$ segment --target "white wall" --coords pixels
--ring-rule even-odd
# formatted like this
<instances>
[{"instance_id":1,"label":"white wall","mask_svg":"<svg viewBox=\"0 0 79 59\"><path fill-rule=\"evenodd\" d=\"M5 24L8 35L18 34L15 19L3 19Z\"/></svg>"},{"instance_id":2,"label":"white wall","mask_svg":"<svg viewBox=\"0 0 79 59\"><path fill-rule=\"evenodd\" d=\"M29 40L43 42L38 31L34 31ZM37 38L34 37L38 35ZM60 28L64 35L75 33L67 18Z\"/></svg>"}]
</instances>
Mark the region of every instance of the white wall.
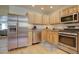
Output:
<instances>
[{"instance_id":1,"label":"white wall","mask_svg":"<svg viewBox=\"0 0 79 59\"><path fill-rule=\"evenodd\" d=\"M14 6L9 6L9 13L11 14L22 15L26 15L27 11L25 8L18 7Z\"/></svg>"},{"instance_id":2,"label":"white wall","mask_svg":"<svg viewBox=\"0 0 79 59\"><path fill-rule=\"evenodd\" d=\"M5 5L0 5L0 16L7 16L8 14L9 7Z\"/></svg>"}]
</instances>

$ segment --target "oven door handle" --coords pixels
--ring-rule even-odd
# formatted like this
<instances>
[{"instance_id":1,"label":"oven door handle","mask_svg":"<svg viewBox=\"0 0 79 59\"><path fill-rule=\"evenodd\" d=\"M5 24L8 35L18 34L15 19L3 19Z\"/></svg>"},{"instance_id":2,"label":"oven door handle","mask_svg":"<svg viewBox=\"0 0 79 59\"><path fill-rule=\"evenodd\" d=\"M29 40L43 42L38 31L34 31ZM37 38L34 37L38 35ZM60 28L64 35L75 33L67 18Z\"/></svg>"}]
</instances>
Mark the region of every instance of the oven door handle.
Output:
<instances>
[{"instance_id":1,"label":"oven door handle","mask_svg":"<svg viewBox=\"0 0 79 59\"><path fill-rule=\"evenodd\" d=\"M60 36L72 37L77 37L74 35L75 36L70 35L62 35Z\"/></svg>"}]
</instances>

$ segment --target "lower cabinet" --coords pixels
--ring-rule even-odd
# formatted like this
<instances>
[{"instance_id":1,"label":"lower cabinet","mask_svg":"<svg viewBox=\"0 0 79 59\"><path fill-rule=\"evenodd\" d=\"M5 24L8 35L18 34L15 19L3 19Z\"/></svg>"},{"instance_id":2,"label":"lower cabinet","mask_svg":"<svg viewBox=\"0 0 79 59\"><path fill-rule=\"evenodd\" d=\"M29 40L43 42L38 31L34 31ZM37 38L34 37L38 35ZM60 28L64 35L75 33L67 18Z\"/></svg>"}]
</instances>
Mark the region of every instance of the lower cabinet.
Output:
<instances>
[{"instance_id":1,"label":"lower cabinet","mask_svg":"<svg viewBox=\"0 0 79 59\"><path fill-rule=\"evenodd\" d=\"M28 46L32 45L32 31L28 31L28 39L27 44Z\"/></svg>"},{"instance_id":2,"label":"lower cabinet","mask_svg":"<svg viewBox=\"0 0 79 59\"><path fill-rule=\"evenodd\" d=\"M57 31L50 31L49 36L48 42L52 44L53 44L57 45L58 43L59 36Z\"/></svg>"},{"instance_id":3,"label":"lower cabinet","mask_svg":"<svg viewBox=\"0 0 79 59\"><path fill-rule=\"evenodd\" d=\"M58 31L45 30L43 30L42 33L42 41L46 41L51 44L58 44L59 34L58 36Z\"/></svg>"},{"instance_id":4,"label":"lower cabinet","mask_svg":"<svg viewBox=\"0 0 79 59\"><path fill-rule=\"evenodd\" d=\"M48 33L49 37L47 40L49 43L53 44L53 39L54 41L53 36L53 32L49 31Z\"/></svg>"},{"instance_id":5,"label":"lower cabinet","mask_svg":"<svg viewBox=\"0 0 79 59\"><path fill-rule=\"evenodd\" d=\"M41 35L41 40L42 42L46 41L47 37L47 30L42 30Z\"/></svg>"},{"instance_id":6,"label":"lower cabinet","mask_svg":"<svg viewBox=\"0 0 79 59\"><path fill-rule=\"evenodd\" d=\"M54 31L56 32L53 32L53 38L51 39L54 39L53 42L56 46L57 45L59 40L59 36L58 31Z\"/></svg>"}]
</instances>

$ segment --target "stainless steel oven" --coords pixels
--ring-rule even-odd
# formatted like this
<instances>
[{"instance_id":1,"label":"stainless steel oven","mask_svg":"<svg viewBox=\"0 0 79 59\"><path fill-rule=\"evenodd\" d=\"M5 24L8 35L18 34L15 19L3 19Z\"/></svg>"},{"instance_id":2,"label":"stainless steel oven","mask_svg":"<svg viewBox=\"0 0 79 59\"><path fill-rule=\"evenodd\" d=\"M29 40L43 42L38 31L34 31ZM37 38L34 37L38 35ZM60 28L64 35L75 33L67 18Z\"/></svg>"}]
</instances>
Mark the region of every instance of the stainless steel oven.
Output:
<instances>
[{"instance_id":1,"label":"stainless steel oven","mask_svg":"<svg viewBox=\"0 0 79 59\"><path fill-rule=\"evenodd\" d=\"M77 53L77 49L78 47L77 44L78 44L77 40L78 42L77 33L72 33L64 32L60 32L59 35L59 48L63 49L63 50L68 52L71 53Z\"/></svg>"},{"instance_id":2,"label":"stainless steel oven","mask_svg":"<svg viewBox=\"0 0 79 59\"><path fill-rule=\"evenodd\" d=\"M79 15L78 17L79 14L77 13L74 14L62 17L61 18L61 22L64 23L76 22L78 22L78 19Z\"/></svg>"}]
</instances>

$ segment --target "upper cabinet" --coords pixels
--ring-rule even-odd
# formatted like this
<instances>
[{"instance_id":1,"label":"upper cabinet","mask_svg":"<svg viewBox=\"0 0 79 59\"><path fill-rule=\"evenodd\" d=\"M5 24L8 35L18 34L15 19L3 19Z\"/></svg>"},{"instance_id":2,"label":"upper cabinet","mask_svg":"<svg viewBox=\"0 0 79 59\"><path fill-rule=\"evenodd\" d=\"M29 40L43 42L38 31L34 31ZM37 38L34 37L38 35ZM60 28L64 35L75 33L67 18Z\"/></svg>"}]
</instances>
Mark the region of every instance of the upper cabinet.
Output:
<instances>
[{"instance_id":1,"label":"upper cabinet","mask_svg":"<svg viewBox=\"0 0 79 59\"><path fill-rule=\"evenodd\" d=\"M50 24L55 24L55 18L53 14L51 14L49 20L50 18Z\"/></svg>"},{"instance_id":2,"label":"upper cabinet","mask_svg":"<svg viewBox=\"0 0 79 59\"><path fill-rule=\"evenodd\" d=\"M69 14L77 13L77 6L73 6L73 7L68 8L69 12Z\"/></svg>"},{"instance_id":3,"label":"upper cabinet","mask_svg":"<svg viewBox=\"0 0 79 59\"><path fill-rule=\"evenodd\" d=\"M30 24L34 24L35 21L34 17L34 13L32 12L28 12L28 20Z\"/></svg>"},{"instance_id":4,"label":"upper cabinet","mask_svg":"<svg viewBox=\"0 0 79 59\"><path fill-rule=\"evenodd\" d=\"M77 7L77 12L79 12L79 4Z\"/></svg>"},{"instance_id":5,"label":"upper cabinet","mask_svg":"<svg viewBox=\"0 0 79 59\"><path fill-rule=\"evenodd\" d=\"M49 23L49 16L47 15L43 15L43 23L44 25L48 25Z\"/></svg>"},{"instance_id":6,"label":"upper cabinet","mask_svg":"<svg viewBox=\"0 0 79 59\"><path fill-rule=\"evenodd\" d=\"M69 14L68 8L64 9L62 11L62 16L70 15Z\"/></svg>"},{"instance_id":7,"label":"upper cabinet","mask_svg":"<svg viewBox=\"0 0 79 59\"><path fill-rule=\"evenodd\" d=\"M62 15L65 16L76 13L78 12L78 6L73 6L66 8L62 10Z\"/></svg>"},{"instance_id":8,"label":"upper cabinet","mask_svg":"<svg viewBox=\"0 0 79 59\"><path fill-rule=\"evenodd\" d=\"M61 22L60 17L60 12L58 11L56 12L55 13L50 15L50 21L49 19L50 23L51 24L59 24Z\"/></svg>"},{"instance_id":9,"label":"upper cabinet","mask_svg":"<svg viewBox=\"0 0 79 59\"><path fill-rule=\"evenodd\" d=\"M35 13L35 22L34 20L35 24L42 24L42 14L38 13Z\"/></svg>"},{"instance_id":10,"label":"upper cabinet","mask_svg":"<svg viewBox=\"0 0 79 59\"><path fill-rule=\"evenodd\" d=\"M29 23L32 24L42 24L42 14L34 12L28 12Z\"/></svg>"},{"instance_id":11,"label":"upper cabinet","mask_svg":"<svg viewBox=\"0 0 79 59\"><path fill-rule=\"evenodd\" d=\"M77 5L73 6L65 7L56 11L49 15L42 14L34 12L28 12L29 22L29 23L34 24L38 24L47 25L52 24L50 25L56 24L60 24L61 22L61 18L62 16L66 16L77 13L79 12L79 6L75 6Z\"/></svg>"}]
</instances>

